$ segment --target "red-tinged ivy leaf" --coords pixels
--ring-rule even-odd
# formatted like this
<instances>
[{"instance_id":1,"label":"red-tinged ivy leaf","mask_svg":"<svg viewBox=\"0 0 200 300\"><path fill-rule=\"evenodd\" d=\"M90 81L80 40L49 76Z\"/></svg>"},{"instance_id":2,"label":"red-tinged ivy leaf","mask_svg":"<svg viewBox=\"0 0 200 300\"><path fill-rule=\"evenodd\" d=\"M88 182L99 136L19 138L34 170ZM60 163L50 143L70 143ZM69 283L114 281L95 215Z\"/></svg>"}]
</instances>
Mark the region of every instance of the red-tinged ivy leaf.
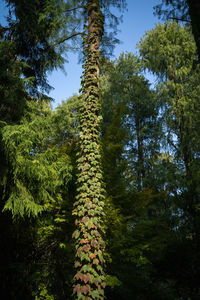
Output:
<instances>
[{"instance_id":1,"label":"red-tinged ivy leaf","mask_svg":"<svg viewBox=\"0 0 200 300\"><path fill-rule=\"evenodd\" d=\"M80 267L81 267L81 263L78 261L76 261L75 264L75 268Z\"/></svg>"},{"instance_id":2,"label":"red-tinged ivy leaf","mask_svg":"<svg viewBox=\"0 0 200 300\"><path fill-rule=\"evenodd\" d=\"M81 279L82 281L83 274L80 272L78 272L75 276L75 277L77 280Z\"/></svg>"},{"instance_id":3,"label":"red-tinged ivy leaf","mask_svg":"<svg viewBox=\"0 0 200 300\"><path fill-rule=\"evenodd\" d=\"M85 283L90 282L91 278L90 279L90 274L85 274L83 277L84 284Z\"/></svg>"},{"instance_id":4,"label":"red-tinged ivy leaf","mask_svg":"<svg viewBox=\"0 0 200 300\"><path fill-rule=\"evenodd\" d=\"M86 295L90 292L90 286L88 285L86 285L81 288L81 292ZM87 299L88 299L88 298L87 297Z\"/></svg>"},{"instance_id":5,"label":"red-tinged ivy leaf","mask_svg":"<svg viewBox=\"0 0 200 300\"><path fill-rule=\"evenodd\" d=\"M81 221L84 223L88 222L89 220L89 218L87 217L83 217Z\"/></svg>"},{"instance_id":6,"label":"red-tinged ivy leaf","mask_svg":"<svg viewBox=\"0 0 200 300\"><path fill-rule=\"evenodd\" d=\"M80 242L80 244L88 243L88 239L82 239Z\"/></svg>"},{"instance_id":7,"label":"red-tinged ivy leaf","mask_svg":"<svg viewBox=\"0 0 200 300\"><path fill-rule=\"evenodd\" d=\"M97 259L96 259L92 262L97 265L99 264L99 260Z\"/></svg>"},{"instance_id":8,"label":"red-tinged ivy leaf","mask_svg":"<svg viewBox=\"0 0 200 300\"><path fill-rule=\"evenodd\" d=\"M86 231L86 230L83 226L81 229L81 232L85 233Z\"/></svg>"},{"instance_id":9,"label":"red-tinged ivy leaf","mask_svg":"<svg viewBox=\"0 0 200 300\"><path fill-rule=\"evenodd\" d=\"M98 246L98 242L95 240L91 241L91 243L92 247L97 248Z\"/></svg>"},{"instance_id":10,"label":"red-tinged ivy leaf","mask_svg":"<svg viewBox=\"0 0 200 300\"><path fill-rule=\"evenodd\" d=\"M80 284L78 284L74 287L73 291L74 295L75 293L79 293L80 292L80 288L81 288Z\"/></svg>"},{"instance_id":11,"label":"red-tinged ivy leaf","mask_svg":"<svg viewBox=\"0 0 200 300\"><path fill-rule=\"evenodd\" d=\"M77 254L79 255L83 250L82 246L81 248L80 246L77 250Z\"/></svg>"},{"instance_id":12,"label":"red-tinged ivy leaf","mask_svg":"<svg viewBox=\"0 0 200 300\"><path fill-rule=\"evenodd\" d=\"M83 250L86 252L90 252L89 251L91 248L89 244L87 244L83 246Z\"/></svg>"},{"instance_id":13,"label":"red-tinged ivy leaf","mask_svg":"<svg viewBox=\"0 0 200 300\"><path fill-rule=\"evenodd\" d=\"M90 256L90 258L95 258L97 256L93 253L91 253Z\"/></svg>"},{"instance_id":14,"label":"red-tinged ivy leaf","mask_svg":"<svg viewBox=\"0 0 200 300\"><path fill-rule=\"evenodd\" d=\"M91 280L90 275L89 273L85 274L84 274L80 272L78 272L75 276L75 277L78 281L79 279L85 283L90 282L90 278ZM82 290L81 291L82 293Z\"/></svg>"}]
</instances>

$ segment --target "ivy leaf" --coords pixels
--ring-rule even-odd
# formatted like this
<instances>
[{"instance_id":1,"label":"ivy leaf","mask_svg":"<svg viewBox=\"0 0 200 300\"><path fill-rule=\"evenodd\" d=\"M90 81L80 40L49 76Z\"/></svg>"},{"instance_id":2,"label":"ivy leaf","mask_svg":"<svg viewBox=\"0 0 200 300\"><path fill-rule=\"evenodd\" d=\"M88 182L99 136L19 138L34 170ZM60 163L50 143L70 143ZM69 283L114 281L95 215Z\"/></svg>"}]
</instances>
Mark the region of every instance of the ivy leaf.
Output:
<instances>
[{"instance_id":1,"label":"ivy leaf","mask_svg":"<svg viewBox=\"0 0 200 300\"><path fill-rule=\"evenodd\" d=\"M77 230L73 233L72 238L78 239L80 235L80 232Z\"/></svg>"}]
</instances>

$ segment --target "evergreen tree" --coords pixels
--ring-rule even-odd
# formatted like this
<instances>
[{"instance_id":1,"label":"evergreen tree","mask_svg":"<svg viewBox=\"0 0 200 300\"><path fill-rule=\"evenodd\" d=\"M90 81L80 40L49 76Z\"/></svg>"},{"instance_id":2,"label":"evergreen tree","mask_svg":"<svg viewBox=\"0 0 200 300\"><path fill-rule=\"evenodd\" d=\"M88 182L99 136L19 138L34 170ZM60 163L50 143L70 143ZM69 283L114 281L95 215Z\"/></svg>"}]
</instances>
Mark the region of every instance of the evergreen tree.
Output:
<instances>
[{"instance_id":1,"label":"evergreen tree","mask_svg":"<svg viewBox=\"0 0 200 300\"><path fill-rule=\"evenodd\" d=\"M4 194L2 188L1 193L6 201L0 220L1 233L0 240L2 244L0 258L2 268L0 277L2 285L1 296L6 294L9 299L35 299L39 298L52 299L71 299L71 283L73 271L73 251L71 238L74 227L71 214L75 192L75 157L76 149L75 142L77 138L75 113L78 105L76 97L59 107L53 112L48 104L35 102L29 104L25 114L19 125L5 126L2 132L9 164L12 173L6 172L4 180ZM7 245L5 250L3 245Z\"/></svg>"},{"instance_id":2,"label":"evergreen tree","mask_svg":"<svg viewBox=\"0 0 200 300\"><path fill-rule=\"evenodd\" d=\"M48 84L46 71L51 71L56 68L63 68L63 64L68 51L72 46L71 40L81 34L81 33L74 28L78 28L79 20L75 18L75 14L72 14L74 7L73 1L65 1L61 0L57 1L52 0L38 1L25 1L5 0L9 9L9 14L7 18L7 27L1 27L1 31L5 40L10 40L14 44L15 50L14 56L24 62L26 66L23 71L23 75L29 84L29 88L35 95L38 95L38 86L47 91L51 88ZM64 43L69 41L69 44Z\"/></svg>"},{"instance_id":3,"label":"evergreen tree","mask_svg":"<svg viewBox=\"0 0 200 300\"><path fill-rule=\"evenodd\" d=\"M147 68L157 75L159 80L158 89L164 102L163 118L165 119L167 144L166 144L170 150L174 166L174 173L171 177L173 181L168 186L173 186L174 215L177 219L177 225L180 234L187 245L190 235L190 240L191 246L196 253L199 243L199 212L198 208L199 198L199 141L198 137L199 127L199 66L197 63L196 46L190 28L180 26L175 21L164 24L158 24L155 29L149 31L141 41L139 46L143 61ZM189 295L199 294L199 288L191 284L189 288ZM196 282L196 275L200 271L196 267L198 263L192 264L195 269L193 273L194 282ZM199 262L199 256L195 257ZM184 284L181 283L183 289ZM177 276L177 283L179 281Z\"/></svg>"},{"instance_id":4,"label":"evergreen tree","mask_svg":"<svg viewBox=\"0 0 200 300\"><path fill-rule=\"evenodd\" d=\"M199 22L200 16L200 4L198 0L162 0L162 3L154 7L155 11L155 13L161 16L167 17L167 19L173 19L179 22L179 21L182 22L191 23L192 29L192 30L197 48L198 55L200 60L200 26ZM164 5L166 5L166 8L163 8Z\"/></svg>"}]
</instances>

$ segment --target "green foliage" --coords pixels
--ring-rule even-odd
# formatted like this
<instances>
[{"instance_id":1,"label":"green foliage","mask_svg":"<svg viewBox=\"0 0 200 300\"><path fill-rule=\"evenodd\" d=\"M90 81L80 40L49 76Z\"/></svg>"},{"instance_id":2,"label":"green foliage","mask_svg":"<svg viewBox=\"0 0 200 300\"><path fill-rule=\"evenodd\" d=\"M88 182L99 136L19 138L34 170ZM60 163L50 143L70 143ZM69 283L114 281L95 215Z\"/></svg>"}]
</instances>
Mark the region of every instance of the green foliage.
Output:
<instances>
[{"instance_id":1,"label":"green foliage","mask_svg":"<svg viewBox=\"0 0 200 300\"><path fill-rule=\"evenodd\" d=\"M1 104L0 109L0 165L1 169L0 184L1 207L0 224L0 264L2 268L0 275L2 294L6 292L8 299L91 299L153 299L157 300L196 299L200 297L199 282L199 238L200 234L199 201L200 161L199 124L200 116L199 97L200 87L199 83L200 75L195 43L189 27L183 27L174 22L159 24L145 35L139 44L141 59L130 53L122 54L113 62L100 56L100 47L109 46L104 30L105 24L113 24L115 30L118 20L111 12L110 8L124 6L124 1L74 1L8 1L11 12L7 29L1 27L0 59L1 64L0 87ZM61 65L63 51L74 44L62 45L71 36L76 39L84 22L83 38L84 66L81 95L73 97L53 111L48 97L38 92L37 85L46 88L46 71ZM159 79L153 91L144 75L144 68L148 68ZM29 96L30 91L37 93L37 98Z\"/></svg>"},{"instance_id":2,"label":"green foliage","mask_svg":"<svg viewBox=\"0 0 200 300\"><path fill-rule=\"evenodd\" d=\"M196 44L198 53L198 57L200 58L200 27L199 23L200 13L199 1L197 0L162 0L162 3L154 7L155 11L155 12L159 17L163 17L168 19L170 18L180 22L189 23L191 24L192 30Z\"/></svg>"},{"instance_id":3,"label":"green foliage","mask_svg":"<svg viewBox=\"0 0 200 300\"><path fill-rule=\"evenodd\" d=\"M37 108L38 102L29 104L29 110L26 115L22 120L20 125L10 125L2 127L2 140L7 157L7 161L9 166L9 172L7 178L4 182L6 193L5 197L7 197L4 210L10 210L14 216L18 214L22 216L27 215L31 215L36 216L49 207L47 206L56 201L58 191L63 182L67 183L71 176L70 158L67 154L61 153L62 150L52 144L54 139L54 134L51 122L53 117L52 113L46 104L41 104L41 108ZM12 186L8 187L11 180Z\"/></svg>"},{"instance_id":4,"label":"green foliage","mask_svg":"<svg viewBox=\"0 0 200 300\"><path fill-rule=\"evenodd\" d=\"M73 292L76 299L104 299L104 286L105 288L103 267L104 261L103 253L104 249L104 242L102 236L103 231L102 224L103 208L104 204L103 199L102 176L101 165L100 144L99 140L100 136L100 125L101 118L100 114L99 91L98 85L99 77L99 42L101 37L103 26L103 18L98 1L88 1L85 5L85 10L88 14L86 21L88 27L87 36L84 40L85 62L84 68L85 70L82 82L82 91L80 111L80 131L79 135L80 139L80 148L77 168L79 173L77 181L78 185L78 190L77 200L74 204L73 214L76 218L75 222L77 229L72 236L75 240L76 256L75 264L76 274L74 277L74 288Z\"/></svg>"},{"instance_id":5,"label":"green foliage","mask_svg":"<svg viewBox=\"0 0 200 300\"><path fill-rule=\"evenodd\" d=\"M166 160L158 161L159 165L168 170L168 172L162 171L165 176L165 187L168 192L168 197L172 213L170 220L173 230L178 232L178 236L173 240L172 244L176 246L182 244L181 240L187 244L187 237L190 237L191 248L194 252L199 242L198 236L200 227L198 222L199 214L198 208L199 190L197 180L199 181L199 141L198 137L199 127L199 66L197 62L196 48L193 37L188 27L183 27L174 22L168 22L163 25L159 24L142 39L139 45L141 55L145 66L157 75L160 81L157 87L159 95L163 102L162 113L166 131L166 138L164 146L169 149L171 158ZM188 289L190 295L199 293L198 288L191 285L187 290L177 276L174 280L181 290L181 294L188 293ZM195 270L198 274L198 266Z\"/></svg>"},{"instance_id":6,"label":"green foliage","mask_svg":"<svg viewBox=\"0 0 200 300\"><path fill-rule=\"evenodd\" d=\"M70 13L70 11L73 7L73 1L68 1L66 2L62 0L56 1L49 0L47 1L6 1L11 12L8 18L9 31L5 35L5 39L9 39L13 40L15 44L16 54L22 61L26 62L27 67L23 73L25 78L34 78L30 87L35 94L38 94L37 87L38 85L47 90L51 87L47 83L46 72L55 68L63 68L63 64L65 60L63 52L66 56L71 44L66 45L65 41L70 40L71 35L72 36L76 37L79 33L74 29L79 21L75 17L75 15Z\"/></svg>"},{"instance_id":7,"label":"green foliage","mask_svg":"<svg viewBox=\"0 0 200 300\"><path fill-rule=\"evenodd\" d=\"M10 265L9 269L3 267L1 280L6 290L8 286L7 277L13 287L9 295L11 299L16 298L17 290L20 286L21 291L20 295L26 299L53 299L71 297L71 286L73 263L73 254L71 236L74 228L71 214L75 190L74 181L74 162L76 149L74 145L75 135L74 130L75 118L72 118L72 110L76 110L76 105L71 98L69 106L65 105L59 107L57 111L52 111L49 105L38 101L30 103L20 125L10 126L5 126L2 131L4 144L6 148L8 169L5 179L4 184L0 191L4 190L4 201L6 201L0 224L1 228L5 233L5 239L1 234L1 242L5 243L6 235L10 236L9 245L16 244L13 255L9 252L0 257L2 263L6 256ZM61 138L61 130L64 124L61 116L65 110L65 125L68 130ZM14 219L13 225L10 219L11 215L5 210L10 210ZM17 190L19 182L23 190ZM28 195L24 194L24 188ZM13 201L9 204L11 197Z\"/></svg>"},{"instance_id":8,"label":"green foliage","mask_svg":"<svg viewBox=\"0 0 200 300\"><path fill-rule=\"evenodd\" d=\"M141 74L142 69L139 59L130 53L123 54L114 62L105 62L102 81L102 102L104 122L102 127L103 135L103 163L106 191L110 198L105 201L106 222L106 250L105 257L107 261L107 273L117 277L121 284L107 287L106 296L110 299L132 299L136 297L141 300L145 293L137 278L141 277L148 289L152 284L150 279L153 275L154 257L160 257L170 236L164 206L166 194L162 192L158 193L158 177L155 181L155 170L152 166L156 160L156 152L159 153L159 139L162 134L158 113L158 109L160 104L154 92L150 90L148 83ZM139 145L137 136L143 141L143 160L138 163L139 157ZM138 194L139 186L137 176L140 172L142 179L142 191ZM141 174L141 163L144 164L145 174ZM156 292L156 286L152 289L152 294ZM139 127L136 120L139 119ZM162 191L163 186L159 189ZM160 170L160 166L156 169Z\"/></svg>"},{"instance_id":9,"label":"green foliage","mask_svg":"<svg viewBox=\"0 0 200 300\"><path fill-rule=\"evenodd\" d=\"M168 79L184 80L184 78L188 76L192 70L195 63L196 57L195 58L196 48L195 43L189 27L183 27L179 25L174 21L172 22L167 22L164 24L160 24L156 25L156 28L146 33L146 35L141 40L138 46L145 66L158 75Z\"/></svg>"},{"instance_id":10,"label":"green foliage","mask_svg":"<svg viewBox=\"0 0 200 300\"><path fill-rule=\"evenodd\" d=\"M2 122L14 122L18 121L21 116L22 116L26 100L25 88L25 84L23 80L20 76L24 70L25 64L15 57L16 50L15 45L12 41L1 40L0 43L0 96L1 100L0 109L0 121L2 125Z\"/></svg>"},{"instance_id":11,"label":"green foliage","mask_svg":"<svg viewBox=\"0 0 200 300\"><path fill-rule=\"evenodd\" d=\"M187 177L187 185L191 180L195 182L195 176L192 170L194 161L196 165L196 160L193 155L194 151L198 151L199 144L197 138L199 123L199 79L199 65L196 66L196 49L193 37L188 29L182 27L174 22L170 23L169 22L164 25L159 24L155 29L149 32L145 38L140 41L140 49L145 66L154 72L159 77L161 81L157 88L164 102L164 117L168 129L167 136L167 142L175 148L173 150L176 154L176 159L183 159L185 170ZM176 134L176 140L173 139ZM191 175L193 179L189 178ZM184 171L182 166L182 171Z\"/></svg>"},{"instance_id":12,"label":"green foliage","mask_svg":"<svg viewBox=\"0 0 200 300\"><path fill-rule=\"evenodd\" d=\"M142 74L141 63L137 56L127 53L120 56L109 69L105 71L106 84L103 84L103 94L102 94L104 114L104 123L107 127L104 134L105 144L105 158L108 156L110 160L110 165L106 168L113 172L117 169L120 173L120 161L127 175L126 182L130 182L139 190L148 185L148 178L150 175L150 164L156 151L159 151L159 140L162 136L161 123L158 117L158 108L160 104L154 92L150 90L149 84ZM113 165L116 158L118 162L118 166L114 169L111 165ZM113 151L118 149L118 155L110 151L112 146ZM120 194L120 186L119 191L115 193L115 197ZM115 178L114 174L109 178ZM122 178L125 175L121 173ZM107 156L106 151L109 151ZM106 144L111 142L111 144Z\"/></svg>"}]
</instances>

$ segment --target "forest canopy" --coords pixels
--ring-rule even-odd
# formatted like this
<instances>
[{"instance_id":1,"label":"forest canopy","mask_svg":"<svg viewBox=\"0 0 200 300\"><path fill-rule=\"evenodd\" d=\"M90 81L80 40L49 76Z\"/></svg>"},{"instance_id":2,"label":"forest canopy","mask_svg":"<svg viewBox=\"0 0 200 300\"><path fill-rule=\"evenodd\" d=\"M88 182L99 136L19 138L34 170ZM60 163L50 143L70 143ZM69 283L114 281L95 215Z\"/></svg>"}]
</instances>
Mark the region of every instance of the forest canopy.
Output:
<instances>
[{"instance_id":1,"label":"forest canopy","mask_svg":"<svg viewBox=\"0 0 200 300\"><path fill-rule=\"evenodd\" d=\"M118 8L122 13L126 8L125 1L97 0L69 1L59 0L17 1L4 1L8 8L7 25L0 25L0 208L0 267L0 298L12 300L24 299L47 300L90 300L94 299L125 300L159 300L200 299L199 279L200 275L200 89L200 69L197 37L194 33L193 20L190 14L191 23L178 20L177 16L156 25L142 36L135 52L124 52L114 59L109 56L118 40L116 35L120 22L114 13ZM81 45L83 73L80 91L54 108L48 93L51 88L48 82L47 72L62 68L69 51L77 47L77 43ZM166 5L172 5L174 12L181 14L179 1L161 1ZM188 16L189 1L184 1L184 16ZM154 76L154 84L148 80L147 73ZM162 14L162 6L158 6L156 12Z\"/></svg>"}]
</instances>

